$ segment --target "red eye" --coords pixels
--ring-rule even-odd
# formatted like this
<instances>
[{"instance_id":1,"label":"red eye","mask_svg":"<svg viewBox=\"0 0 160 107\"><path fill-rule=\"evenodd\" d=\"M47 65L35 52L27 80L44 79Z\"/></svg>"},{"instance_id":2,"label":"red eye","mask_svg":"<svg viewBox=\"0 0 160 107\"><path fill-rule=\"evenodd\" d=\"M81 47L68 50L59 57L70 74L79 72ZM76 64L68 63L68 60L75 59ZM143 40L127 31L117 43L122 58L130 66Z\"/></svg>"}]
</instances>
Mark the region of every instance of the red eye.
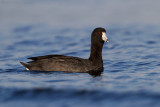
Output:
<instances>
[{"instance_id":1,"label":"red eye","mask_svg":"<svg viewBox=\"0 0 160 107\"><path fill-rule=\"evenodd\" d=\"M102 33L100 32L96 32L100 35Z\"/></svg>"}]
</instances>

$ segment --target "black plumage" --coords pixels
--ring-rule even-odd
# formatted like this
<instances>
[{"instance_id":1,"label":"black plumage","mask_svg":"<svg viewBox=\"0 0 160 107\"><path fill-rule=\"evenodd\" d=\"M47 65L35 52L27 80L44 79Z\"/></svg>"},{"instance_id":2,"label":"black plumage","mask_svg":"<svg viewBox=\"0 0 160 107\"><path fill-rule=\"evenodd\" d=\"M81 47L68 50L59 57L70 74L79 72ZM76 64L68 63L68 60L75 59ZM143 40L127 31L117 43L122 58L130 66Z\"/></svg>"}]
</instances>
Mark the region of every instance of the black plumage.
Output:
<instances>
[{"instance_id":1,"label":"black plumage","mask_svg":"<svg viewBox=\"0 0 160 107\"><path fill-rule=\"evenodd\" d=\"M106 42L108 41L107 36L105 40L103 40L102 37L103 33L106 32L104 28L95 28L91 35L91 42L90 57L87 59L85 59L77 57L70 56L58 55L50 55L34 57L27 58L33 60L27 63L19 62L24 66L25 66L27 70L42 71L58 71L75 72L84 72L103 71L103 65L102 54L102 50L104 42L104 41Z\"/></svg>"}]
</instances>

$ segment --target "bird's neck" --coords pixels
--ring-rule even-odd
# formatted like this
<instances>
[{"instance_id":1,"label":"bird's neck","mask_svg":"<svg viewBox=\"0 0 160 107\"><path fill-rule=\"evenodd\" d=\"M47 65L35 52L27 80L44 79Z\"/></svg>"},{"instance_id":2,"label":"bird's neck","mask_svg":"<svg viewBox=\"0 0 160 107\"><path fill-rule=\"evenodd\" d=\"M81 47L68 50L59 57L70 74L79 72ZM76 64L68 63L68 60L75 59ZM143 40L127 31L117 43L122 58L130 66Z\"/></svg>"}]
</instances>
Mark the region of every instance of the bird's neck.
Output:
<instances>
[{"instance_id":1,"label":"bird's neck","mask_svg":"<svg viewBox=\"0 0 160 107\"><path fill-rule=\"evenodd\" d=\"M91 48L90 52L91 50L89 60L93 62L94 66L95 65L103 66L102 54L102 52L103 44L105 43L91 43Z\"/></svg>"}]
</instances>

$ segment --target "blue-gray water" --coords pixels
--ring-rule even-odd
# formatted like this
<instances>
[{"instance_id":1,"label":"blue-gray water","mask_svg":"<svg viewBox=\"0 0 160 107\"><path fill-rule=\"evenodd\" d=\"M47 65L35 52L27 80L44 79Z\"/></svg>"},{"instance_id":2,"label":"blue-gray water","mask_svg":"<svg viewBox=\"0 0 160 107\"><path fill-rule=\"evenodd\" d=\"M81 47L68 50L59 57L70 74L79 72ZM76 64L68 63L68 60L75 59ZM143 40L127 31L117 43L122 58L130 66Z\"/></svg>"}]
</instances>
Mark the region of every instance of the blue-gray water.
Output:
<instances>
[{"instance_id":1,"label":"blue-gray water","mask_svg":"<svg viewBox=\"0 0 160 107\"><path fill-rule=\"evenodd\" d=\"M159 107L160 103L160 41L160 28L158 20L153 19L153 16L150 16L150 20L146 18L143 22L141 17L130 19L125 22L124 18L128 16L120 17L125 24L121 24L117 17L115 19L110 16L106 17L103 15L105 20L96 20L102 18L98 17L97 18L86 19L90 16L84 16L88 13L78 8L80 2L74 4L66 11L74 11L69 9L72 7L79 11L81 15L84 15L83 20L88 20L81 23L72 19L71 12L68 16L64 11L64 16L61 14L65 7L63 3L60 11L56 14L55 21L54 16L44 12L44 15L50 15L53 19L44 16L39 16L41 20L38 20L38 16L34 16L38 11L40 15L43 14L37 10L43 10L41 6L45 7L49 6L47 10L51 10L52 6L59 9L58 7L59 2L54 2L47 0L46 2L30 1L28 2L15 0L17 2L1 1L1 7L0 14L4 14L2 18L0 15L2 21L0 33L0 106L3 107L45 107L98 107ZM51 54L60 54L88 58L90 50L90 35L95 26L101 26L106 28L108 37L110 42L104 44L103 52L104 72L99 76L95 76L85 73L46 72L26 71L19 63L19 61L28 61L26 57ZM116 16L113 12L118 11L117 6L121 7L126 6L125 1L120 5L116 4L116 10L111 8L115 2L107 1L112 4L110 7L112 11L106 10ZM138 15L144 13L143 6L141 11L135 9L136 13L132 14ZM86 7L86 11L90 11L91 7L98 5L95 0L92 6ZM130 6L125 7L130 9L132 2L126 2ZM153 15L156 13L156 5L153 9ZM13 15L5 6L9 6L8 8L14 12ZM27 13L22 13L29 11L29 8L34 9ZM67 19L62 21L61 16ZM127 11L125 11L124 15L128 15ZM140 2L138 6L144 3ZM73 18L77 18L81 16L76 16ZM144 23L135 23L141 21ZM18 11L23 14L16 13ZM96 11L96 15L100 12ZM152 15L152 11L148 13ZM66 4L67 6L72 2ZM108 19L111 23L107 22ZM122 10L126 10L123 7ZM71 23L72 21L77 23ZM94 25L91 25L92 21ZM37 20L33 19L36 17ZM20 9L16 8L20 7ZM91 16L93 16L92 12Z\"/></svg>"}]
</instances>

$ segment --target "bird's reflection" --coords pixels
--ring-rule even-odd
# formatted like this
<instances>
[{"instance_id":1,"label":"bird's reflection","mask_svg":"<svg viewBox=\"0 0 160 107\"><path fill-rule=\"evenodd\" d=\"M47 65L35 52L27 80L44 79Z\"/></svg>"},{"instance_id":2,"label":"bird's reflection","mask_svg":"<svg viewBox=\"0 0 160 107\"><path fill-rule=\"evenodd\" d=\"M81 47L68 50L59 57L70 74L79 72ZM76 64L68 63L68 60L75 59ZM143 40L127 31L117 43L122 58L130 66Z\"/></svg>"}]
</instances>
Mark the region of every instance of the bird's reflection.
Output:
<instances>
[{"instance_id":1,"label":"bird's reflection","mask_svg":"<svg viewBox=\"0 0 160 107\"><path fill-rule=\"evenodd\" d=\"M47 74L50 75L50 74L56 73L57 74L57 73L61 73L62 74L62 73L68 73L70 74L74 72L63 72L63 71L29 71L31 74ZM101 74L102 74L103 70L97 70L96 72L95 70L91 71L88 72L89 75L91 75L92 77L98 77L98 76L102 76ZM28 71L27 71L28 72ZM74 73L75 73L75 72ZM85 73L84 73L85 74ZM87 73L86 74L87 74Z\"/></svg>"}]
</instances>

